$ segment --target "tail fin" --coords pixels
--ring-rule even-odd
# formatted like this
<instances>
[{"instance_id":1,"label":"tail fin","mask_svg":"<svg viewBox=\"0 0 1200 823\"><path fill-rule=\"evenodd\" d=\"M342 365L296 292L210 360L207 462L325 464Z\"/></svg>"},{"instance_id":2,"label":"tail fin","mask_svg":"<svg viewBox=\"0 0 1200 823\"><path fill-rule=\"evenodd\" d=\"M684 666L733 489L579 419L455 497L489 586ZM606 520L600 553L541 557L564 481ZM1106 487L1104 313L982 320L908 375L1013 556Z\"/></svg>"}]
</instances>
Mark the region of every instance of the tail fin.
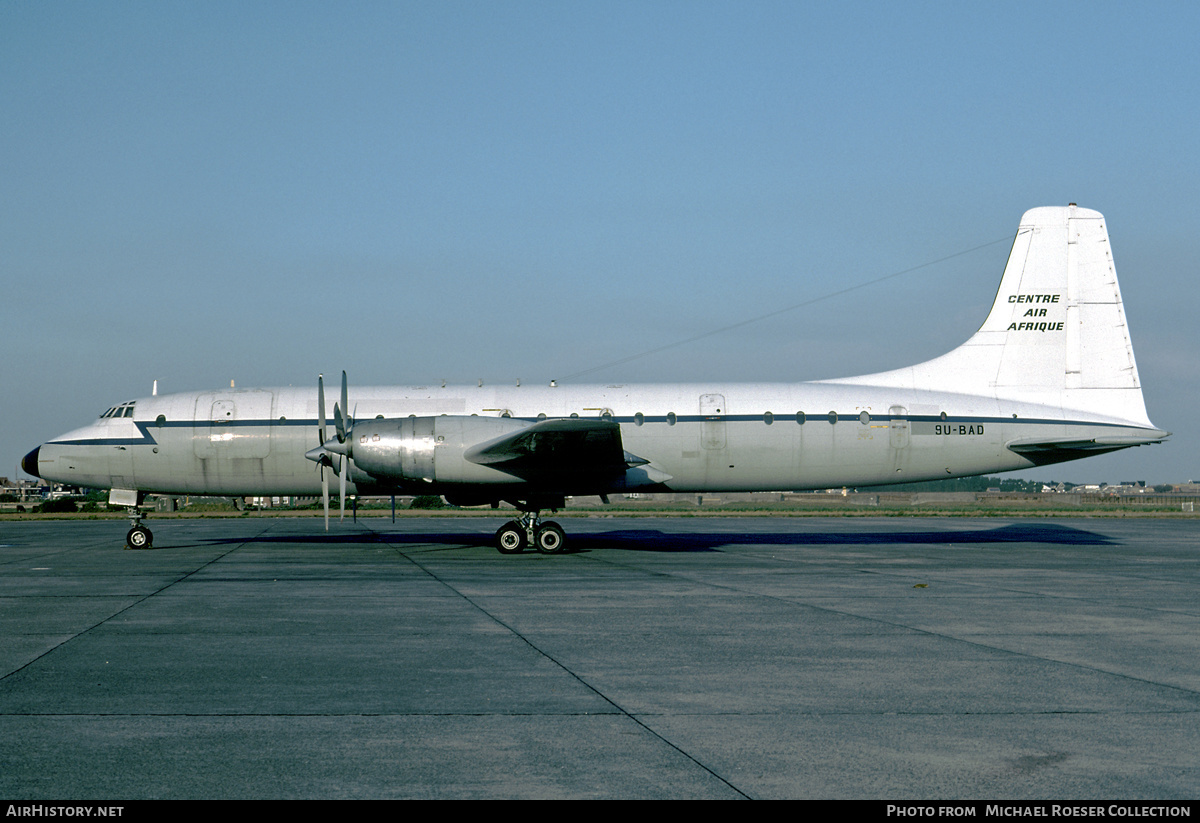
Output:
<instances>
[{"instance_id":1,"label":"tail fin","mask_svg":"<svg viewBox=\"0 0 1200 823\"><path fill-rule=\"evenodd\" d=\"M909 368L837 382L994 396L998 399L1031 402L1149 426L1104 219L1101 213L1073 206L1034 208L1023 215L992 309L982 327L965 344L945 355Z\"/></svg>"}]
</instances>

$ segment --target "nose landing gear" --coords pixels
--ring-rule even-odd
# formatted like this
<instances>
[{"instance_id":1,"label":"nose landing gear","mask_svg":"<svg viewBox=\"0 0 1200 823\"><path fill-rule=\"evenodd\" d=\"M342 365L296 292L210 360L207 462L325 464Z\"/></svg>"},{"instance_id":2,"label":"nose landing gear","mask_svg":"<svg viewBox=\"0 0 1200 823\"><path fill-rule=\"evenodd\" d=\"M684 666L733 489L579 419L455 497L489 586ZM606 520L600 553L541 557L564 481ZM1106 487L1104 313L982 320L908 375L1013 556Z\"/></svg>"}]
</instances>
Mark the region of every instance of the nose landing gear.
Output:
<instances>
[{"instance_id":1,"label":"nose landing gear","mask_svg":"<svg viewBox=\"0 0 1200 823\"><path fill-rule=\"evenodd\" d=\"M126 507L130 520L131 527L126 536L126 549L152 549L153 533L146 527L141 525L142 515L138 506Z\"/></svg>"}]
</instances>

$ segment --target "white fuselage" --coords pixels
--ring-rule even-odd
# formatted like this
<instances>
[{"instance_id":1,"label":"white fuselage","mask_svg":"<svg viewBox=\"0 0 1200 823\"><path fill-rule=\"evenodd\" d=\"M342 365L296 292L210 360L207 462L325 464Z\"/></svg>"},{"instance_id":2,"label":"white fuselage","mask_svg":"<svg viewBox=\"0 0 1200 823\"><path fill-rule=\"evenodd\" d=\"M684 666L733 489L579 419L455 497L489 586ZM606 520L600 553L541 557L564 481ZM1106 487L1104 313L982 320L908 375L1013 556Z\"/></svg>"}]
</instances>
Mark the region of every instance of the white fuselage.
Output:
<instances>
[{"instance_id":1,"label":"white fuselage","mask_svg":"<svg viewBox=\"0 0 1200 823\"><path fill-rule=\"evenodd\" d=\"M355 420L452 415L525 419L610 417L620 424L624 449L668 476L665 487L680 492L793 490L895 483L1021 469L1035 463L1005 447L1010 442L1144 435L1151 430L1116 419L989 397L813 382L793 384L708 384L481 387L371 387L355 389L349 396ZM38 461L41 477L73 485L179 494L240 495L316 495L322 490L317 466L304 453L319 444L317 394L313 389L276 388L179 394L142 398L132 404L132 416L103 418L41 446ZM349 478L369 488L378 484L353 469ZM513 480L498 473L495 483Z\"/></svg>"}]
</instances>

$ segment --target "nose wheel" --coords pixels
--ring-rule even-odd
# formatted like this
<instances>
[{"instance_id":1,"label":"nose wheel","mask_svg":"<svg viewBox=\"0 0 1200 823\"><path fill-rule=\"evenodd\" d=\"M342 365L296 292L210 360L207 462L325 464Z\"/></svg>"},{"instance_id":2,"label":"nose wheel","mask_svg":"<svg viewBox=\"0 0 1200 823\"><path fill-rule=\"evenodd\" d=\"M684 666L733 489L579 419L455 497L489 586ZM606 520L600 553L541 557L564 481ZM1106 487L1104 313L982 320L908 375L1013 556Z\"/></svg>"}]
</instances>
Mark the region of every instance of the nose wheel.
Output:
<instances>
[{"instance_id":1,"label":"nose wheel","mask_svg":"<svg viewBox=\"0 0 1200 823\"><path fill-rule=\"evenodd\" d=\"M496 532L495 541L497 549L503 554L514 554L522 552L526 547L532 547L543 554L556 554L564 551L566 543L565 531L554 521L541 521L538 511L524 512L520 518L507 522Z\"/></svg>"},{"instance_id":2,"label":"nose wheel","mask_svg":"<svg viewBox=\"0 0 1200 823\"><path fill-rule=\"evenodd\" d=\"M128 531L126 539L126 548L131 549L151 549L153 537L151 532L148 528L139 525L132 528Z\"/></svg>"},{"instance_id":3,"label":"nose wheel","mask_svg":"<svg viewBox=\"0 0 1200 823\"><path fill-rule=\"evenodd\" d=\"M130 519L131 527L126 536L126 549L132 549L136 550L152 548L153 535L151 531L141 524L142 516L140 509L136 506L126 508Z\"/></svg>"}]
</instances>

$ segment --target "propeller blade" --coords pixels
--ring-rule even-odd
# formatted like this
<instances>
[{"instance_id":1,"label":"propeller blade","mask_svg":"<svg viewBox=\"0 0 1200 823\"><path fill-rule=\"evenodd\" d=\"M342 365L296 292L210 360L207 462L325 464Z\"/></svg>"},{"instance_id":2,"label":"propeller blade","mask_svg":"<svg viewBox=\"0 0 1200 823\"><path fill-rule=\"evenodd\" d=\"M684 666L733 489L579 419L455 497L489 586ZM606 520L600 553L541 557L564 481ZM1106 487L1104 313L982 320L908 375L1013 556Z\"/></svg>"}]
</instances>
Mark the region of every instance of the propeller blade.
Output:
<instances>
[{"instance_id":1,"label":"propeller blade","mask_svg":"<svg viewBox=\"0 0 1200 823\"><path fill-rule=\"evenodd\" d=\"M344 369L342 373L341 392L341 407L343 411L343 415L349 411L348 394L347 375ZM347 422L347 429L351 428L353 424L352 419Z\"/></svg>"},{"instance_id":2,"label":"propeller blade","mask_svg":"<svg viewBox=\"0 0 1200 823\"><path fill-rule=\"evenodd\" d=\"M346 441L347 429L345 420L340 406L335 401L334 414L337 443L343 443Z\"/></svg>"},{"instance_id":3,"label":"propeller blade","mask_svg":"<svg viewBox=\"0 0 1200 823\"><path fill-rule=\"evenodd\" d=\"M346 479L349 469L349 458L347 457L344 465L339 473L340 512L339 520L344 521L346 494Z\"/></svg>"},{"instance_id":4,"label":"propeller blade","mask_svg":"<svg viewBox=\"0 0 1200 823\"><path fill-rule=\"evenodd\" d=\"M328 478L324 470L324 465L321 465L322 496L324 512L325 529L328 533L329 527L329 512L330 508L329 485Z\"/></svg>"},{"instance_id":5,"label":"propeller blade","mask_svg":"<svg viewBox=\"0 0 1200 823\"><path fill-rule=\"evenodd\" d=\"M323 384L323 374L319 374L318 379L318 402L319 410L318 427L319 445L323 446L326 440L326 429L325 402Z\"/></svg>"},{"instance_id":6,"label":"propeller blade","mask_svg":"<svg viewBox=\"0 0 1200 823\"><path fill-rule=\"evenodd\" d=\"M326 439L326 427L325 402L323 384L323 374L318 374L318 435L319 443L318 448L313 450L307 456L311 456L314 452L318 454L317 458L321 480L325 530L329 531L329 510L330 506L328 477L325 472L326 465L331 465L330 459L323 449Z\"/></svg>"}]
</instances>

